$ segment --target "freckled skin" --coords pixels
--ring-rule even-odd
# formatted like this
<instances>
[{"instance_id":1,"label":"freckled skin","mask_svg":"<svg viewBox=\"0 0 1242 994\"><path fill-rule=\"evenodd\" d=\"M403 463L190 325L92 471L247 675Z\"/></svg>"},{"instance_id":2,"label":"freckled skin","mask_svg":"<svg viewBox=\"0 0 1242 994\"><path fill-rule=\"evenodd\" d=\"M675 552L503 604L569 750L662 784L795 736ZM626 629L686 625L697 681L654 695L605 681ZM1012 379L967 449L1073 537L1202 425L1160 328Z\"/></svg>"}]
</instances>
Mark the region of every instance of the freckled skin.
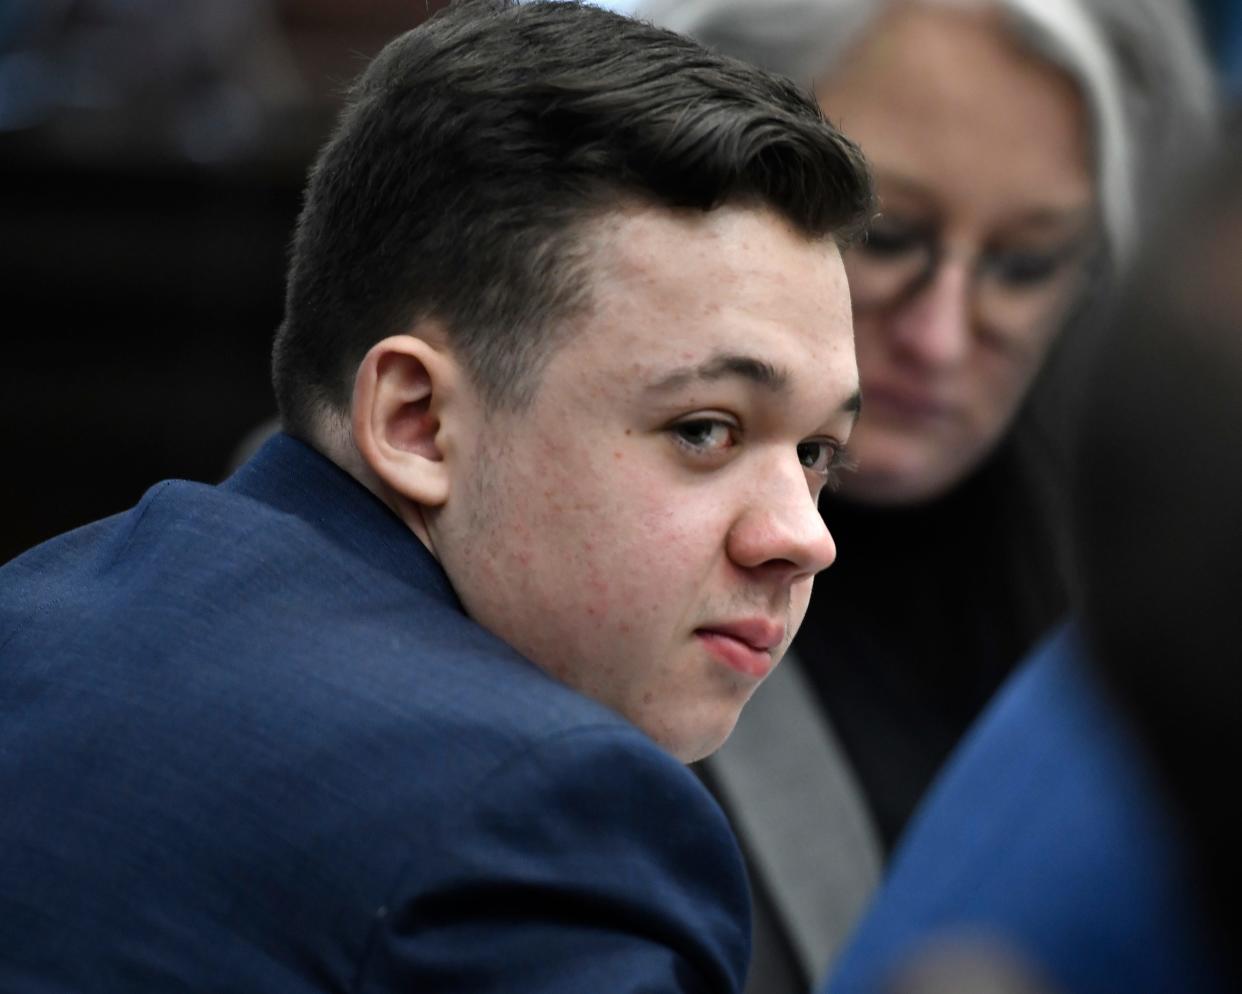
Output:
<instances>
[{"instance_id":1,"label":"freckled skin","mask_svg":"<svg viewBox=\"0 0 1242 994\"><path fill-rule=\"evenodd\" d=\"M1042 213L1091 218L1095 200L1089 125L1080 96L1067 76L1015 45L994 11L951 5L896 4L853 50L843 67L816 87L817 97L829 116L860 144L874 171L882 208L905 218L935 219L952 250L971 254L992 243L1041 245L1065 240L1057 227L1035 221ZM850 447L859 469L842 480L845 494L860 501L890 504L914 503L947 491L978 465L1004 434L1040 367L1078 284L1072 279L1062 281L1059 305L1001 349L988 337L976 311L968 265L944 265L934 284L905 305L858 313L856 328L863 395L869 397ZM944 415L920 419L887 410L877 400L882 386L901 388L945 403Z\"/></svg>"},{"instance_id":2,"label":"freckled skin","mask_svg":"<svg viewBox=\"0 0 1242 994\"><path fill-rule=\"evenodd\" d=\"M808 241L768 212L725 207L705 215L634 208L601 222L594 245L593 307L572 321L566 341L548 361L530 409L491 420L480 407L466 417L465 451L445 505L426 517L435 547L469 614L563 681L617 710L683 760L697 759L720 746L757 682L718 661L696 633L702 626L757 616L785 623L782 654L804 613L813 574L830 563L836 551L814 504L821 482L799 459L799 443L825 436L844 442L854 418L842 408L857 388L848 294L839 253L830 241ZM778 396L734 375L653 396L650 385L674 369L703 362L722 352L758 356L788 372L788 387ZM708 457L689 451L670 426L703 412L722 413L741 426L735 443Z\"/></svg>"}]
</instances>

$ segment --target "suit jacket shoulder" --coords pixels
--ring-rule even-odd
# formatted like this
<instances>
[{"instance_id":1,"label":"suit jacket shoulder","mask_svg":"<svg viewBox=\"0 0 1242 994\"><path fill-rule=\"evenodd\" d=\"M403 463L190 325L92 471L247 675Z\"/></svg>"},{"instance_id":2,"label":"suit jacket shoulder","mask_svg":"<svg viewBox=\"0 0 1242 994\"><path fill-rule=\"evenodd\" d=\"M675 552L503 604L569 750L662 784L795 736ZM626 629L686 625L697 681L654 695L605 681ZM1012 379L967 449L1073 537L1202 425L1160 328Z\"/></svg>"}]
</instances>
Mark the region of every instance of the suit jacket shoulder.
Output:
<instances>
[{"instance_id":1,"label":"suit jacket shoulder","mask_svg":"<svg viewBox=\"0 0 1242 994\"><path fill-rule=\"evenodd\" d=\"M748 939L745 880L721 813L684 768L621 718L561 685L466 618L441 570L398 519L356 483L299 442L280 437L221 488L174 481L154 487L133 510L50 542L0 569L0 792L18 801L0 822L0 989L319 990L730 990L740 985Z\"/></svg>"}]
</instances>

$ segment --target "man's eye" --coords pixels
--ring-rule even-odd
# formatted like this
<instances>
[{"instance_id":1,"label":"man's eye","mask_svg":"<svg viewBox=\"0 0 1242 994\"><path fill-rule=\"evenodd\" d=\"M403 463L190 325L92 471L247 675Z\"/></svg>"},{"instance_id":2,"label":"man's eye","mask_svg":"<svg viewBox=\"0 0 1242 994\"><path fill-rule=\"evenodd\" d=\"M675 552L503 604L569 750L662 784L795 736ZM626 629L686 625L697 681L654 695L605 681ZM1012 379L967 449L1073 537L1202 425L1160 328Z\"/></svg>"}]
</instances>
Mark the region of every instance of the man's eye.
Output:
<instances>
[{"instance_id":1,"label":"man's eye","mask_svg":"<svg viewBox=\"0 0 1242 994\"><path fill-rule=\"evenodd\" d=\"M737 430L734 425L718 419L699 418L680 422L671 427L671 431L680 444L696 452L703 453L716 451L732 447L737 442Z\"/></svg>"},{"instance_id":2,"label":"man's eye","mask_svg":"<svg viewBox=\"0 0 1242 994\"><path fill-rule=\"evenodd\" d=\"M823 474L827 474L834 466L839 447L834 443L824 440L813 440L800 443L797 447L799 459L803 466L810 471Z\"/></svg>"}]
</instances>

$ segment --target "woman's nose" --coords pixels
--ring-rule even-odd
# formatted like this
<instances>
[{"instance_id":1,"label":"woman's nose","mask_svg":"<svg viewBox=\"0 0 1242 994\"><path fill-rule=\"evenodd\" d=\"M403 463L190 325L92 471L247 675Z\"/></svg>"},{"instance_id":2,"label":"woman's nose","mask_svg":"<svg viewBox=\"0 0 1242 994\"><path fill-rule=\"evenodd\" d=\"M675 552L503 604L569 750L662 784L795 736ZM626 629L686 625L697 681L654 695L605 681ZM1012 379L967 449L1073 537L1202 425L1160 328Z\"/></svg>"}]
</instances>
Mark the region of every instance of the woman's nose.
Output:
<instances>
[{"instance_id":1,"label":"woman's nose","mask_svg":"<svg viewBox=\"0 0 1242 994\"><path fill-rule=\"evenodd\" d=\"M964 360L969 351L972 339L971 275L967 266L947 260L936 268L930 279L907 298L896 304L889 313L889 341L911 362L929 369L951 368Z\"/></svg>"}]
</instances>

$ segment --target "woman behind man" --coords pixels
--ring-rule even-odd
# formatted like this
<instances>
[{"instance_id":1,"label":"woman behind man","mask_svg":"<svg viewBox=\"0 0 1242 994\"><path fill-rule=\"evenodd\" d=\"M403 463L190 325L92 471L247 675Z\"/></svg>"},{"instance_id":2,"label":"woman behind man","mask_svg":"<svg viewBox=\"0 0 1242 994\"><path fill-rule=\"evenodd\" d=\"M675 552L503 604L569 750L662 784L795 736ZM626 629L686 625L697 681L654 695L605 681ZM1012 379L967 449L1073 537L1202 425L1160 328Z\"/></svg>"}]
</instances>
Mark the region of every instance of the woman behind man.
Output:
<instances>
[{"instance_id":1,"label":"woman behind man","mask_svg":"<svg viewBox=\"0 0 1242 994\"><path fill-rule=\"evenodd\" d=\"M1064 994L1224 994L1242 989L1242 938L1236 897L1241 880L1235 795L1226 778L1242 745L1236 716L1242 681L1237 661L1242 629L1237 603L1242 544L1242 463L1230 456L1242 447L1242 149L1235 147L1176 199L1164 222L1143 239L1142 256L1088 365L1092 387L1076 417L1073 547L1082 578L1076 622L1043 643L999 691L947 764L907 830L880 892L834 968L825 994L1034 991L999 979L996 967L1041 980ZM1176 452L1173 464L1152 467L1152 452ZM987 987L971 987L962 977L991 971Z\"/></svg>"},{"instance_id":2,"label":"woman behind man","mask_svg":"<svg viewBox=\"0 0 1242 994\"><path fill-rule=\"evenodd\" d=\"M756 882L757 946L752 990L796 989L822 972L864 893L877 859L866 838L869 820L884 850L891 847L942 761L1014 665L1068 607L1070 587L1060 523L1062 410L1076 363L1069 361L1148 207L1210 137L1214 97L1189 10L1174 0L778 0L648 0L639 14L811 84L829 116L860 144L873 167L882 210L867 238L847 254L865 410L849 446L859 467L822 509L840 552L838 564L817 579L812 606L781 680L756 698L733 740L706 771L742 834ZM810 736L789 739L809 701L833 770L828 783L816 775ZM837 822L864 826L830 850L814 849L816 836L837 832ZM762 791L793 783L792 801ZM808 812L814 820L801 833L787 824ZM848 796L852 777L863 799Z\"/></svg>"}]
</instances>

